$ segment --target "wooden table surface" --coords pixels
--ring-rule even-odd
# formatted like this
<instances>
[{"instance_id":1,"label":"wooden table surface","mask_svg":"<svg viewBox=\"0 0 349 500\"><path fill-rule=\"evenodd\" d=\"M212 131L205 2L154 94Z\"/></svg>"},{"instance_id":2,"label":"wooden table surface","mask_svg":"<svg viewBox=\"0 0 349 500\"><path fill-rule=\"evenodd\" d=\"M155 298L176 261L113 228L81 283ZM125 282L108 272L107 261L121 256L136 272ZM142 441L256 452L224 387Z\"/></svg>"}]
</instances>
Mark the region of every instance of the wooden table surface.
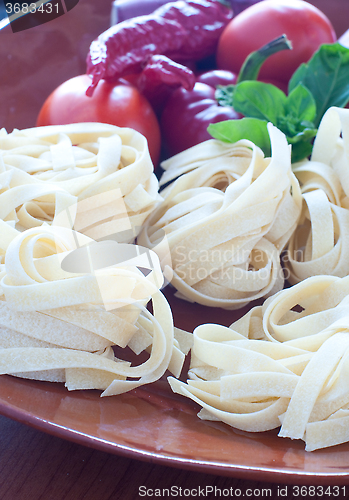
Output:
<instances>
[{"instance_id":1,"label":"wooden table surface","mask_svg":"<svg viewBox=\"0 0 349 500\"><path fill-rule=\"evenodd\" d=\"M277 498L280 490L287 485L279 483L249 481L174 468L127 458L100 451L60 439L4 417L0 415L0 500L107 500L111 499L132 500L156 497L156 490L175 487L179 498L180 488L182 488L182 497L193 498L201 491L205 491L205 497L201 492L201 498L219 498L218 491L235 491L237 496L251 496L251 490L255 492L254 497ZM288 485L288 490L292 491L293 485ZM189 497L188 490L195 490ZM147 490L148 496L142 494ZM215 497L213 491L217 488Z\"/></svg>"},{"instance_id":2,"label":"wooden table surface","mask_svg":"<svg viewBox=\"0 0 349 500\"><path fill-rule=\"evenodd\" d=\"M241 496L251 496L251 490L255 490L254 497L280 498L281 484L251 481L190 471L132 459L89 448L48 434L0 415L0 500L101 500L114 499L131 500L158 496L156 489L177 487L177 496L191 498L198 496L204 498L219 498L219 493L203 496L201 488L234 491ZM33 125L33 112L56 84L84 70L83 59L90 41L105 28L108 22L111 2L107 0L80 0L80 4L67 15L64 21L66 27L65 38L60 35L63 19L58 19L40 27L15 35L7 28L0 32L0 55L3 62L0 78L1 99L0 112L2 123L9 130L13 127L20 128ZM324 11L331 19L339 36L349 27L349 0L313 0L312 2ZM41 48L38 57L31 58L34 45ZM50 65L43 69L40 57L50 60ZM11 103L14 95L18 96L15 102ZM23 99L28 103L24 111ZM342 490L339 498L345 498ZM81 17L86 20L82 26Z\"/></svg>"}]
</instances>

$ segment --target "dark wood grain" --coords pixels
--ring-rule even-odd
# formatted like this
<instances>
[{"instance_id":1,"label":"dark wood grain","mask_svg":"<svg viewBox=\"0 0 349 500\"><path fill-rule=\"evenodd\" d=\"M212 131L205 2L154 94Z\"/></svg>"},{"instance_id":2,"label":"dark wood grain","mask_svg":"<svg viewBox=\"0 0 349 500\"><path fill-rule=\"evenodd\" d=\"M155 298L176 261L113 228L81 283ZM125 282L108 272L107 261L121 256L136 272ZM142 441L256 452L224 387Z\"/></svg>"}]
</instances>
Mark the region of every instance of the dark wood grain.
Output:
<instances>
[{"instance_id":1,"label":"dark wood grain","mask_svg":"<svg viewBox=\"0 0 349 500\"><path fill-rule=\"evenodd\" d=\"M184 498L184 490L212 487L222 490L239 489L243 494L249 489L260 491L263 489L272 492L275 499L281 485L229 478L172 468L117 456L72 443L39 431L4 417L0 416L0 500L106 500L111 499L134 500L142 497L140 486L153 490L154 495L156 489L170 489L172 485L182 489L182 498ZM219 498L219 495L209 494L205 498Z\"/></svg>"}]
</instances>

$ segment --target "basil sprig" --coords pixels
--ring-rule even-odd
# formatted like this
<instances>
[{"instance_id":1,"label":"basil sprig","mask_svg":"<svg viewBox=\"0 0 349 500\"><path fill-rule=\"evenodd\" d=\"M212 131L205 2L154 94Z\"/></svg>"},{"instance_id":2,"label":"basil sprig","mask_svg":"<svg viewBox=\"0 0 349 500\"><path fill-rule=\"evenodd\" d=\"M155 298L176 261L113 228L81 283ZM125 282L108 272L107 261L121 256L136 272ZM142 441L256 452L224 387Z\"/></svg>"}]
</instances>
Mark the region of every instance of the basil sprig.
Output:
<instances>
[{"instance_id":1,"label":"basil sprig","mask_svg":"<svg viewBox=\"0 0 349 500\"><path fill-rule=\"evenodd\" d=\"M246 117L240 120L231 120L210 125L207 130L215 138L228 142L234 142L242 138L251 140L260 147L266 155L270 155L270 143L267 132L266 123L270 122L279 128L286 136L289 144L292 144L292 163L297 162L311 155L313 139L317 132L317 128L325 111L331 106L344 107L349 101L349 49L337 44L323 44L309 61L298 68L290 80L287 95L275 86L257 81L240 79L240 83L217 89L217 98L221 104L233 106L235 110Z\"/></svg>"},{"instance_id":2,"label":"basil sprig","mask_svg":"<svg viewBox=\"0 0 349 500\"><path fill-rule=\"evenodd\" d=\"M316 52L308 63L300 65L291 78L288 89L290 93L300 82L309 89L315 100L317 111L314 123L318 126L325 111L332 106L341 107L345 107L349 101L349 49L336 42L335 44L325 44Z\"/></svg>"}]
</instances>

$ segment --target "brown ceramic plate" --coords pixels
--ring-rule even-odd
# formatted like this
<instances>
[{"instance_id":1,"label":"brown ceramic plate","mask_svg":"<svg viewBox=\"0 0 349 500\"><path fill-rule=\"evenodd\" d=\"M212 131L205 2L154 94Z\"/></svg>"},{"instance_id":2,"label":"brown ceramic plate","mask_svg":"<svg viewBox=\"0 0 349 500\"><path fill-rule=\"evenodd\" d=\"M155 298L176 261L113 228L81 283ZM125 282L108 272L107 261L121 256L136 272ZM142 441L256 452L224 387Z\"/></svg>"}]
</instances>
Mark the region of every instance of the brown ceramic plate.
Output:
<instances>
[{"instance_id":1,"label":"brown ceramic plate","mask_svg":"<svg viewBox=\"0 0 349 500\"><path fill-rule=\"evenodd\" d=\"M304 451L304 443L276 437L277 431L255 434L238 431L224 424L201 421L197 416L198 406L186 398L173 394L165 380L120 396L100 398L100 391L85 391L69 392L60 384L25 380L3 375L0 379L0 413L53 435L108 452L171 466L202 471L210 473L265 481L280 482L331 484L339 485L349 483L349 444L309 453ZM237 313L200 307L174 298L171 290L167 290L166 294L172 305L176 323L181 327L193 328L200 322L218 321L226 326L237 318Z\"/></svg>"}]
</instances>

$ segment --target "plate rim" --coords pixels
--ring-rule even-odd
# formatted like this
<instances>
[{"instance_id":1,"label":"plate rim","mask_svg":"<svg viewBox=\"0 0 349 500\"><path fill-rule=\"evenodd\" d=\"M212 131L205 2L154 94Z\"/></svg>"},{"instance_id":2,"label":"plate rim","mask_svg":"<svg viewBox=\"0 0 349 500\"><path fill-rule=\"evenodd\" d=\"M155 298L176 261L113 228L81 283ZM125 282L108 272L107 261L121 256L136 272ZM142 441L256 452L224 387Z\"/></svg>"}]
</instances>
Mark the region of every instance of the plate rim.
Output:
<instances>
[{"instance_id":1,"label":"plate rim","mask_svg":"<svg viewBox=\"0 0 349 500\"><path fill-rule=\"evenodd\" d=\"M238 478L244 480L286 484L326 485L330 486L335 485L341 486L349 484L349 472L336 472L292 471L278 467L262 467L242 465L180 457L175 455L152 451L138 447L134 447L103 439L43 418L34 413L18 407L4 400L0 397L0 415L55 437L104 452L127 458L160 465L218 476ZM8 375L2 375L6 377L15 378ZM36 383L42 381L30 381Z\"/></svg>"}]
</instances>

